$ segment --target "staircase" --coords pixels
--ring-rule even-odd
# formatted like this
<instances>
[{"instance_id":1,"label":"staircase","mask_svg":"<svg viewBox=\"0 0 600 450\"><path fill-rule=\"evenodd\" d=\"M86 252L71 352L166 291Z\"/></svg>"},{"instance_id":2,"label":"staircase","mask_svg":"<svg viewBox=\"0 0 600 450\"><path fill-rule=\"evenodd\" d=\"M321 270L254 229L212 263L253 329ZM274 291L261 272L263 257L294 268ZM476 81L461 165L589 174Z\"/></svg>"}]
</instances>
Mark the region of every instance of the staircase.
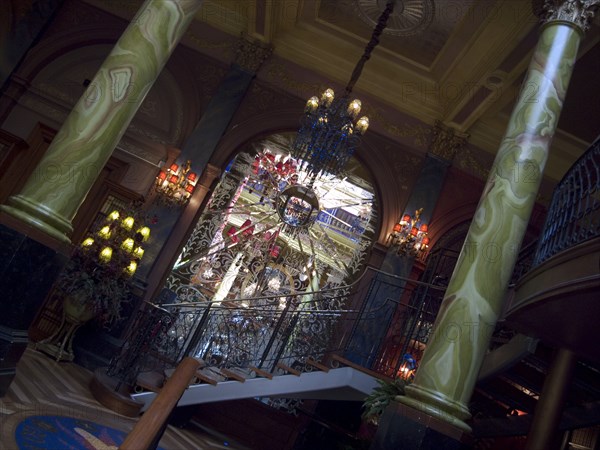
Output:
<instances>
[{"instance_id":1,"label":"staircase","mask_svg":"<svg viewBox=\"0 0 600 450\"><path fill-rule=\"evenodd\" d=\"M246 369L236 368L221 369L213 367L203 367L196 371L189 386L184 392L176 406L180 406L259 397L280 397L305 399L361 401L378 385L375 374L367 370L348 366L329 369L324 365L309 359L307 363L316 370L308 372L302 372L282 364L278 366L278 374L273 374L254 367ZM161 386L152 382L147 374L141 374L136 384L146 391L130 395L132 399L143 404L142 411L145 411L160 392ZM336 355L332 362L353 364ZM166 371L162 382L166 382L171 371ZM153 381L157 380L155 375ZM205 363L201 361L201 366Z\"/></svg>"}]
</instances>

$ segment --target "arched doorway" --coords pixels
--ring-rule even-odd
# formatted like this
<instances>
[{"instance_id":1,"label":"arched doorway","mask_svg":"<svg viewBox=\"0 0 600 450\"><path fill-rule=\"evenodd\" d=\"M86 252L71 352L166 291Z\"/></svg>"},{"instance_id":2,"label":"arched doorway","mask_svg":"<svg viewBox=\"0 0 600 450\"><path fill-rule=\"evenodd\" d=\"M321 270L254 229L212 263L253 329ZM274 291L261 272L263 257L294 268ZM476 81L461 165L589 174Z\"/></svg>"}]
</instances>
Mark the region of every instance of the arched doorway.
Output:
<instances>
[{"instance_id":1,"label":"arched doorway","mask_svg":"<svg viewBox=\"0 0 600 450\"><path fill-rule=\"evenodd\" d=\"M286 366L301 363L308 355L318 358L325 350L342 311L348 303L349 284L363 272L366 257L374 239L376 218L374 188L370 176L357 160L351 159L340 176L325 174L314 180L305 170L303 162L288 155L294 134L275 134L246 146L229 164L167 279L167 287L177 295L177 321L170 331L169 353L174 360L189 355L202 358L211 364L227 367L266 367L287 357Z\"/></svg>"}]
</instances>

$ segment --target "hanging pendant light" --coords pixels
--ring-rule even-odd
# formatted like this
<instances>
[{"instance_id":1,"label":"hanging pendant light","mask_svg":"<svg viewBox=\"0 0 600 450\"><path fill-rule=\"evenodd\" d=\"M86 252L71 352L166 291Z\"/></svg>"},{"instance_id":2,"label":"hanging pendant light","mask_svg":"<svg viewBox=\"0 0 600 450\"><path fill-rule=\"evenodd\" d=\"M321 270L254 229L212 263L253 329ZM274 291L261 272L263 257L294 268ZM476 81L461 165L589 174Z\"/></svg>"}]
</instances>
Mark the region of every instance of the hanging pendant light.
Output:
<instances>
[{"instance_id":1,"label":"hanging pendant light","mask_svg":"<svg viewBox=\"0 0 600 450\"><path fill-rule=\"evenodd\" d=\"M381 15L362 56L355 67L342 97L336 98L333 89L329 88L324 91L320 97L313 96L307 102L299 131L292 148L292 156L296 159L302 161L302 170L306 171L310 177L309 187L317 179L325 174L339 175L360 143L360 138L366 131L369 125L369 119L365 116L358 118L362 107L360 100L349 98L354 86L361 75L364 64L370 57L373 50L379 42L379 38L385 27L394 7L395 1L387 1L385 9Z\"/></svg>"}]
</instances>

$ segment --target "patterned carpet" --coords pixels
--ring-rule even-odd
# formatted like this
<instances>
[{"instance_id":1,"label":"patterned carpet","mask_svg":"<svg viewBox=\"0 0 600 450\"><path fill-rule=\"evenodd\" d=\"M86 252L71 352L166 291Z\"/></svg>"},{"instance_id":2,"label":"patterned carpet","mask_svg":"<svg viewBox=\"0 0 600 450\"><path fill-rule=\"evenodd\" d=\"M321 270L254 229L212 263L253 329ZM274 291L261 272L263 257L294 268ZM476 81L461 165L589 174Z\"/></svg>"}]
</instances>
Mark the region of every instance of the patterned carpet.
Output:
<instances>
[{"instance_id":1,"label":"patterned carpet","mask_svg":"<svg viewBox=\"0 0 600 450\"><path fill-rule=\"evenodd\" d=\"M121 416L103 407L92 396L88 388L92 375L89 371L77 365L63 362L59 363L29 347L18 364L16 376L7 394L0 401L0 448L4 450L23 449L63 450L70 449L77 450L116 449L135 424L135 419ZM160 450L205 449L223 449L242 448L197 430L181 429L169 426L159 444Z\"/></svg>"}]
</instances>

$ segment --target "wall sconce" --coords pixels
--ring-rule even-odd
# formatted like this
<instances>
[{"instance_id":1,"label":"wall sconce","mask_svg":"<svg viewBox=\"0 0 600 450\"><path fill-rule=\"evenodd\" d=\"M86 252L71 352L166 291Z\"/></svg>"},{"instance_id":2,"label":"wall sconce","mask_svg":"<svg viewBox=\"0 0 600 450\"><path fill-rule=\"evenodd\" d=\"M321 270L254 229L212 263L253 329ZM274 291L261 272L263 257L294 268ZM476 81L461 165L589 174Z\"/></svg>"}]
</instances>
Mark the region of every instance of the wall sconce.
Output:
<instances>
[{"instance_id":1,"label":"wall sconce","mask_svg":"<svg viewBox=\"0 0 600 450\"><path fill-rule=\"evenodd\" d=\"M156 178L155 186L155 190L161 200L167 205L182 206L186 204L194 191L197 181L197 174L191 171L191 162L189 159L182 167L174 163L166 170L161 170Z\"/></svg>"},{"instance_id":2,"label":"wall sconce","mask_svg":"<svg viewBox=\"0 0 600 450\"><path fill-rule=\"evenodd\" d=\"M429 246L429 238L427 237L428 229L428 225L420 222L420 216L423 210L423 207L415 212L414 218L406 213L399 222L394 225L393 229L388 238L388 242L391 247L395 247L398 255L411 256L421 256Z\"/></svg>"}]
</instances>

